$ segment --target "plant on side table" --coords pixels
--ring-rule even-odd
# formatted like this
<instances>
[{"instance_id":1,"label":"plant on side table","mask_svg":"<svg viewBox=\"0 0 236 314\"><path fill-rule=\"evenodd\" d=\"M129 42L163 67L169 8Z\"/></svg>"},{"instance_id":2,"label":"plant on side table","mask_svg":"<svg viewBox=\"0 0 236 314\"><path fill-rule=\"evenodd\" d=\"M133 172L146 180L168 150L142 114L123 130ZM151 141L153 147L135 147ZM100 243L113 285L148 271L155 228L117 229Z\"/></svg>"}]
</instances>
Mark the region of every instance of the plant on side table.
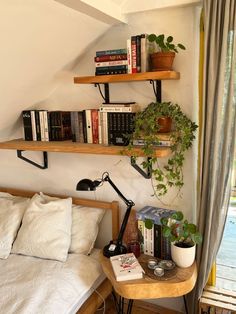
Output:
<instances>
[{"instance_id":1,"label":"plant on side table","mask_svg":"<svg viewBox=\"0 0 236 314\"><path fill-rule=\"evenodd\" d=\"M192 145L192 143L195 138L195 132L198 126L187 117L182 111L179 105L168 102L152 102L142 111L136 114L134 122L134 131L130 136L130 143L127 149L135 158L135 152L131 152L135 146L135 140L142 140L144 145L140 146L145 156L149 158L142 162L143 169L149 169L151 173L153 186L154 194L158 198L164 195L168 192L168 189L173 187L177 188L177 195L184 184L183 177L183 165L185 158L184 154ZM163 133L159 132L163 130L161 125L163 117L169 117L172 122L172 131L167 135L169 139L170 147L172 153L165 164L160 164L156 156L155 152L163 137Z\"/></svg>"},{"instance_id":2,"label":"plant on side table","mask_svg":"<svg viewBox=\"0 0 236 314\"><path fill-rule=\"evenodd\" d=\"M150 54L151 68L152 71L168 70L172 70L172 67L175 56L175 53L178 53L178 49L186 50L185 46L179 43L176 46L173 42L173 36L168 36L165 40L165 35L163 34L159 35L153 34L149 34L148 37L149 42L154 43L155 43L157 47L160 51L155 52Z\"/></svg>"},{"instance_id":3,"label":"plant on side table","mask_svg":"<svg viewBox=\"0 0 236 314\"><path fill-rule=\"evenodd\" d=\"M173 213L168 217L162 218L161 222L163 229L163 236L169 239L171 243L171 256L176 265L182 268L190 267L194 262L196 249L196 245L202 242L202 236L198 230L196 225L187 221L189 220L184 219L184 214L180 211L176 211L178 212Z\"/></svg>"}]
</instances>

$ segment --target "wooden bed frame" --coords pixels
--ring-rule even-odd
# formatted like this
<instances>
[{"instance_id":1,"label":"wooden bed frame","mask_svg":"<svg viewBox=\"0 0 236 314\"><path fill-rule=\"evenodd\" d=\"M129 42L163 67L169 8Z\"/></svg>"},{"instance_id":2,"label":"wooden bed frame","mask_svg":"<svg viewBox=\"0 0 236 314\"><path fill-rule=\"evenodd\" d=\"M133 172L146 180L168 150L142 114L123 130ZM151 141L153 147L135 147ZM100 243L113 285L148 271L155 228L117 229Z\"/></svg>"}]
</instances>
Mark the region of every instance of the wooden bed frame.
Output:
<instances>
[{"instance_id":1,"label":"wooden bed frame","mask_svg":"<svg viewBox=\"0 0 236 314\"><path fill-rule=\"evenodd\" d=\"M119 230L119 203L116 201L109 202L86 199L74 197L72 197L73 204L104 209L105 210L111 210L112 216L111 214L112 224L112 238L115 239L117 238ZM85 301L76 314L91 314L95 312L101 305L103 301L99 295L94 291L89 298ZM0 191L3 192L9 193L16 196L31 197L37 192L33 191L16 189L10 188L0 187ZM109 280L105 279L96 290L101 295L103 299L106 299L108 295L112 292L112 286ZM71 196L68 195L53 194L45 192L46 195L62 198L66 198Z\"/></svg>"}]
</instances>

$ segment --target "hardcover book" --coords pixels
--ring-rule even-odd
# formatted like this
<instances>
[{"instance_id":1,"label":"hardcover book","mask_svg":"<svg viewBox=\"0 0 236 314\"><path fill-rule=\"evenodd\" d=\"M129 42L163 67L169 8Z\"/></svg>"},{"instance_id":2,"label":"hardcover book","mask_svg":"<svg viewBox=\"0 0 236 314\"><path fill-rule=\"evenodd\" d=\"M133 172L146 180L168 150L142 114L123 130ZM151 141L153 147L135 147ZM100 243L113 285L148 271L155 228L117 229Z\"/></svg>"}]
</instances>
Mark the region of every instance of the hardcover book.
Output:
<instances>
[{"instance_id":1,"label":"hardcover book","mask_svg":"<svg viewBox=\"0 0 236 314\"><path fill-rule=\"evenodd\" d=\"M114 55L104 55L96 57L94 59L95 62L103 62L110 61L123 60L127 60L127 54L118 54Z\"/></svg>"},{"instance_id":2,"label":"hardcover book","mask_svg":"<svg viewBox=\"0 0 236 314\"><path fill-rule=\"evenodd\" d=\"M127 50L125 48L121 48L119 49L104 50L102 51L96 51L96 57L98 57L106 55L112 55L127 54Z\"/></svg>"},{"instance_id":3,"label":"hardcover book","mask_svg":"<svg viewBox=\"0 0 236 314\"><path fill-rule=\"evenodd\" d=\"M49 137L51 141L59 141L68 140L72 138L71 131L71 117L70 112L66 111L51 111L50 113L49 111L50 128Z\"/></svg>"},{"instance_id":4,"label":"hardcover book","mask_svg":"<svg viewBox=\"0 0 236 314\"><path fill-rule=\"evenodd\" d=\"M22 112L23 123L24 131L24 139L27 141L31 141L33 140L32 125L31 114L31 110L25 110L23 111Z\"/></svg>"},{"instance_id":5,"label":"hardcover book","mask_svg":"<svg viewBox=\"0 0 236 314\"><path fill-rule=\"evenodd\" d=\"M168 209L155 207L151 206L146 206L137 211L136 216L137 220L141 220L150 219L152 220L154 224L161 224L160 220L161 220L162 217L169 217L169 215L176 212L175 210Z\"/></svg>"},{"instance_id":6,"label":"hardcover book","mask_svg":"<svg viewBox=\"0 0 236 314\"><path fill-rule=\"evenodd\" d=\"M110 257L110 261L117 281L123 281L137 279L143 278L144 271L137 259L133 253L129 253L120 255Z\"/></svg>"}]
</instances>

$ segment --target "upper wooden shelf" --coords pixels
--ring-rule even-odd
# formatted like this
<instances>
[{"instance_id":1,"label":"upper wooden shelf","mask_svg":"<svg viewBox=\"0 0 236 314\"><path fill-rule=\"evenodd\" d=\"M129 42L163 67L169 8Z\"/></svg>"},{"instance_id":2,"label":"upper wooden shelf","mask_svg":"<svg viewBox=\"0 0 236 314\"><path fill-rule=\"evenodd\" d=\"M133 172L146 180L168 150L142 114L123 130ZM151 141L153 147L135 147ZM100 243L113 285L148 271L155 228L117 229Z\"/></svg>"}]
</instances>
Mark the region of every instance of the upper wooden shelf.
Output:
<instances>
[{"instance_id":1,"label":"upper wooden shelf","mask_svg":"<svg viewBox=\"0 0 236 314\"><path fill-rule=\"evenodd\" d=\"M158 71L156 72L145 72L143 73L125 74L110 75L92 76L74 77L74 83L77 84L86 84L105 83L113 83L138 81L155 80L176 80L180 79L180 74L179 72L171 71Z\"/></svg>"},{"instance_id":2,"label":"upper wooden shelf","mask_svg":"<svg viewBox=\"0 0 236 314\"><path fill-rule=\"evenodd\" d=\"M0 142L0 149L22 150L31 151L59 152L68 153L94 154L109 155L121 155L122 150L124 150L125 146L108 146L97 144L78 143L70 141L53 141L49 142L35 141L26 141L22 139L13 140L4 142ZM166 147L161 147L156 149L156 157L165 157L170 156L171 152L170 148ZM136 148L132 151L139 156L145 156L140 148ZM128 151L125 155L129 155Z\"/></svg>"}]
</instances>

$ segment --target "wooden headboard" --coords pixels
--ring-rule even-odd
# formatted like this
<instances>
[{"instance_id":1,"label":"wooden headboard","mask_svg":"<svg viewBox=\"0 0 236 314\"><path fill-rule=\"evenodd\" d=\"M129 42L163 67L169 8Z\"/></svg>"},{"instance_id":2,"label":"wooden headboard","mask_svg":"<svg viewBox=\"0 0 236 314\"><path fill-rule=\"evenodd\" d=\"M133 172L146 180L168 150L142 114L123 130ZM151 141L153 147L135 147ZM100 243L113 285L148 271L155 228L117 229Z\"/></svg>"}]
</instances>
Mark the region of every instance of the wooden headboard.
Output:
<instances>
[{"instance_id":1,"label":"wooden headboard","mask_svg":"<svg viewBox=\"0 0 236 314\"><path fill-rule=\"evenodd\" d=\"M107 210L111 210L112 230L112 239L117 239L118 234L119 230L119 203L116 201L107 202L105 201L99 201L95 200L72 197L72 200L73 204L85 206L90 207L101 208ZM2 192L6 192L16 196L31 197L36 193L39 193L34 191L16 189L3 187L0 187L0 191ZM53 194L42 191L43 192L47 195L62 198L66 198L71 196L67 195Z\"/></svg>"}]
</instances>

